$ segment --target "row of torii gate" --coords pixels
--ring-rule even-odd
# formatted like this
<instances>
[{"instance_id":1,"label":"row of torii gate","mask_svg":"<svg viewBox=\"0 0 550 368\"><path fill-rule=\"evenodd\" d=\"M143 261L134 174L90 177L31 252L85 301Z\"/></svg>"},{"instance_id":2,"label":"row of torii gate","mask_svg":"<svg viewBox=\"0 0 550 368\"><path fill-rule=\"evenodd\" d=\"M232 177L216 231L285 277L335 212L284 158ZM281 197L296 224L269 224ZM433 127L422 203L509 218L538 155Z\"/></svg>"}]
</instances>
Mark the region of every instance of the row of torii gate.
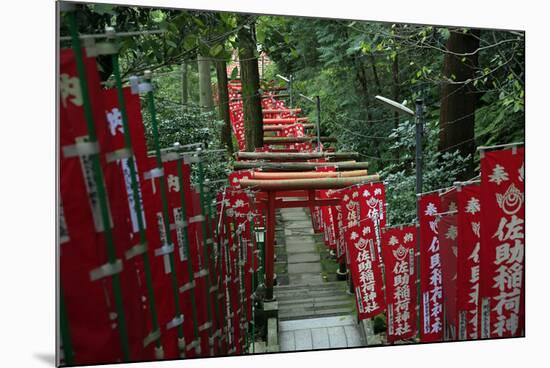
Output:
<instances>
[{"instance_id":1,"label":"row of torii gate","mask_svg":"<svg viewBox=\"0 0 550 368\"><path fill-rule=\"evenodd\" d=\"M285 88L271 86L265 89L262 95L264 146L252 152L244 152L244 125L242 109L242 101L240 81L234 80L229 83L230 108L233 131L237 139L239 147L233 167L235 171L248 170L247 177L240 179L236 186L254 191L254 206L263 216L265 220L264 266L265 284L265 302L273 301L275 249L275 213L278 208L309 208L313 216L315 207L340 205L340 199L318 195L320 190L340 189L358 184L380 180L379 174L369 175L367 169L368 163L356 161L361 157L355 152L338 152L332 147L325 147L322 143L337 142L335 137L317 137L311 134L316 125L308 123L308 117L300 117L301 109L285 107L284 95L278 93Z\"/></svg>"}]
</instances>

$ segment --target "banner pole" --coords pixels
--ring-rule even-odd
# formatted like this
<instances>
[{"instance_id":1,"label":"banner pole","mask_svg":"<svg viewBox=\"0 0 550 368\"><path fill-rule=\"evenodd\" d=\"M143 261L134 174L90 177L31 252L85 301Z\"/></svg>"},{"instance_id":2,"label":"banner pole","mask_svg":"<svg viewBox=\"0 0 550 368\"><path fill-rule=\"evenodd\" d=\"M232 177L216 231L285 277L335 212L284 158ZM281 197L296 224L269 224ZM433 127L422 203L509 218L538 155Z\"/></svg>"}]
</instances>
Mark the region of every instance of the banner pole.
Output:
<instances>
[{"instance_id":1,"label":"banner pole","mask_svg":"<svg viewBox=\"0 0 550 368\"><path fill-rule=\"evenodd\" d=\"M241 315L247 316L248 304L246 300L246 290L244 265L245 263L243 253L243 241L240 228L235 224L235 231L238 239L237 256L238 260L239 272L240 289L239 293L241 306ZM244 323L242 323L243 317L239 315L239 326L244 336L244 342L245 352L247 352L248 346L248 332ZM233 220L236 221L236 215ZM243 318L246 320L246 317Z\"/></svg>"},{"instance_id":2,"label":"banner pole","mask_svg":"<svg viewBox=\"0 0 550 368\"><path fill-rule=\"evenodd\" d=\"M88 142L97 144L97 140L91 103L88 90L88 86L84 61L76 20L74 12L68 11L67 17L75 59L82 96L83 107L88 133ZM93 177L96 182L100 212L107 249L108 262L113 265L117 261L116 256L116 251L112 233L109 213L107 201L107 194L104 185L104 180L99 157L99 153L91 154ZM130 361L130 355L127 328L122 297L120 278L119 274L115 273L112 277L113 292L115 301L115 306L117 313L117 322L120 334L123 361Z\"/></svg>"},{"instance_id":3,"label":"banner pole","mask_svg":"<svg viewBox=\"0 0 550 368\"><path fill-rule=\"evenodd\" d=\"M187 260L188 282L191 286L189 290L192 308L193 328L193 337L200 347L200 339L198 327L198 315L196 301L195 284L191 254L190 251L188 219L186 205L183 177L183 168L182 159L177 159L176 163L180 188L181 220L186 224L182 232L185 251L187 256ZM197 351L196 347L194 351Z\"/></svg>"},{"instance_id":4,"label":"banner pole","mask_svg":"<svg viewBox=\"0 0 550 368\"><path fill-rule=\"evenodd\" d=\"M211 295L210 288L212 283L211 280L211 274L215 272L214 268L210 271L211 261L209 249L209 244L213 241L209 234L207 225L206 223L208 214L206 212L205 207L204 178L204 169L201 157L199 156L202 150L199 146L197 149L198 156L197 154L198 161L197 165L198 171L198 181L201 213L204 218L201 223L202 227L203 241L203 256L205 260L205 264L209 271L205 278L206 286L207 315L211 325L209 329L209 338L213 339L213 319ZM209 340L210 348L210 355L214 357L214 350L213 341Z\"/></svg>"},{"instance_id":5,"label":"banner pole","mask_svg":"<svg viewBox=\"0 0 550 368\"><path fill-rule=\"evenodd\" d=\"M207 179L206 179L204 184L206 185L205 193L207 202L206 207L209 220L207 225L210 235L213 240L214 260L214 267L215 277L214 282L216 290L215 294L215 298L217 325L218 329L222 329L222 323L223 315L220 304L218 302L220 295L221 286L220 283L221 261L221 254L219 234L218 233L216 223L216 211L213 203L211 182ZM221 330L218 339L219 348L223 350L223 344L221 340Z\"/></svg>"},{"instance_id":6,"label":"banner pole","mask_svg":"<svg viewBox=\"0 0 550 368\"><path fill-rule=\"evenodd\" d=\"M140 243L145 245L147 242L143 220L143 210L139 188L134 155L133 155L131 138L126 105L120 72L118 49L116 54L112 54L111 58L113 67L113 74L115 78L115 83L122 119L125 148L132 153L127 159L127 164L130 171L131 186L134 205L134 210L136 214ZM145 278L149 304L151 311L152 332L159 330L158 316L156 306L156 302L154 292L150 262L148 253L146 250L142 255L144 267ZM162 348L160 336L155 342L156 349Z\"/></svg>"},{"instance_id":7,"label":"banner pole","mask_svg":"<svg viewBox=\"0 0 550 368\"><path fill-rule=\"evenodd\" d=\"M221 216L227 240L222 243L222 248L226 273L222 283L225 285L226 299L226 306L228 311L226 321L227 330L226 332L227 344L233 346L227 351L228 355L235 351L235 344L233 331L234 327L231 315L236 312L231 310L233 306L232 301L232 276L230 255L228 247L229 243L229 237L231 233L231 229L227 221L226 212L222 203L220 216Z\"/></svg>"},{"instance_id":8,"label":"banner pole","mask_svg":"<svg viewBox=\"0 0 550 368\"><path fill-rule=\"evenodd\" d=\"M151 122L153 134L153 139L157 169L163 172L162 158L161 156L159 139L158 124L156 117L156 112L150 71L146 71L144 74L144 78L150 86L146 93L146 97L148 109L151 116ZM168 199L166 191L167 185L166 177L164 174L159 177L160 183L160 190L162 205L163 221L166 239L167 243L173 244L170 227ZM174 297L175 305L176 318L182 316L177 281L177 273L175 267L174 255L173 252L168 253L171 272L171 284ZM183 326L180 322L177 326L178 338L180 339L184 338ZM181 351L185 352L185 348L179 347Z\"/></svg>"},{"instance_id":9,"label":"banner pole","mask_svg":"<svg viewBox=\"0 0 550 368\"><path fill-rule=\"evenodd\" d=\"M74 353L70 333L70 329L68 320L63 291L60 284L59 289L59 293L60 301L59 299L60 323L60 331L62 343L63 357L64 363L67 365L74 365Z\"/></svg>"}]
</instances>

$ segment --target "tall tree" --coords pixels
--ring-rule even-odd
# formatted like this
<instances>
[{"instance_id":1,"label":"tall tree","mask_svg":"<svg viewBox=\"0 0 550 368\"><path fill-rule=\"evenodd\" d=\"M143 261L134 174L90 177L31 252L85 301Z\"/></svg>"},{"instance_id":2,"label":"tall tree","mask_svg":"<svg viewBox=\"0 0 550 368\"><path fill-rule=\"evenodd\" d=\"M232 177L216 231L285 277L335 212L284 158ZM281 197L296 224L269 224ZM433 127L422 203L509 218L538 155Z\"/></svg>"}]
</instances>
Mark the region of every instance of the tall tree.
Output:
<instances>
[{"instance_id":1,"label":"tall tree","mask_svg":"<svg viewBox=\"0 0 550 368\"><path fill-rule=\"evenodd\" d=\"M439 129L439 151L443 152L452 149L458 149L464 156L470 154L470 159L467 167L459 179L466 180L474 176L474 166L473 155L475 151L474 131L476 103L477 97L472 83L478 66L478 55L480 31L476 30L466 31L452 30L447 41L443 72L445 80L441 90L441 100Z\"/></svg>"},{"instance_id":2,"label":"tall tree","mask_svg":"<svg viewBox=\"0 0 550 368\"><path fill-rule=\"evenodd\" d=\"M200 104L205 111L213 111L213 102L211 82L211 75L210 66L211 64L209 58L202 55L198 54L197 59L199 79Z\"/></svg>"},{"instance_id":3,"label":"tall tree","mask_svg":"<svg viewBox=\"0 0 550 368\"><path fill-rule=\"evenodd\" d=\"M226 61L222 59L217 59L215 63L217 79L219 116L224 122L221 131L221 140L226 144L229 155L233 153L233 148L231 130L231 126L229 106L228 84L227 69L227 65Z\"/></svg>"},{"instance_id":4,"label":"tall tree","mask_svg":"<svg viewBox=\"0 0 550 368\"><path fill-rule=\"evenodd\" d=\"M187 62L183 61L181 65L182 75L181 74L182 80L182 94L181 101L184 105L188 103L188 69Z\"/></svg>"},{"instance_id":5,"label":"tall tree","mask_svg":"<svg viewBox=\"0 0 550 368\"><path fill-rule=\"evenodd\" d=\"M245 129L246 151L252 151L256 148L263 146L263 121L260 92L259 93L260 86L257 47L254 34L255 30L253 23L247 22L247 17L242 16L238 16L238 24L240 28L237 35L238 39L240 74L242 89L243 108Z\"/></svg>"}]
</instances>

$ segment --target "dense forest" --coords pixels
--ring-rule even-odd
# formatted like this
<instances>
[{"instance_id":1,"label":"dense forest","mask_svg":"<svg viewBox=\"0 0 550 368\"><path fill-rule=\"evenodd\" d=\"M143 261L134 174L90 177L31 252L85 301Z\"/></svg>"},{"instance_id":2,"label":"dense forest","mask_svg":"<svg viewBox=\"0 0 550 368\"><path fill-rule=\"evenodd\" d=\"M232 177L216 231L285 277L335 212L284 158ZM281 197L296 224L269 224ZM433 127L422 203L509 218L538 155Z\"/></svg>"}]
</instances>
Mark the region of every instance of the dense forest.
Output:
<instances>
[{"instance_id":1,"label":"dense forest","mask_svg":"<svg viewBox=\"0 0 550 368\"><path fill-rule=\"evenodd\" d=\"M229 122L227 80L241 77L244 92L249 94L251 102L244 102L246 121L258 117L252 100L259 100L257 90L270 80L283 87L287 83L276 75L292 77L292 105L299 105L313 121L316 117L315 105L299 96L319 96L321 101L321 135L337 137L340 150L358 152L369 164L369 171L380 173L387 184L388 216L391 223L403 223L415 219L415 121L393 111L374 100L376 95L385 96L414 109L415 99L422 98L425 105L424 156L424 191L450 186L455 180L467 180L474 176L479 164L476 146L524 141L524 32L324 19L175 10L164 10L106 5L81 5L78 22L82 34L101 33L109 26L133 35L119 38L122 73L124 79L147 70L153 71L162 145L204 142L211 148L227 148L228 155L219 155L208 158L207 175L212 180L224 178L236 147ZM108 86L113 81L111 59L98 57L102 80ZM252 64L257 63L259 54L265 55L271 62L263 66L256 87ZM247 149L259 146L251 128L247 137ZM240 64L241 76L234 70L227 72L228 65L237 58ZM61 37L69 34L61 17ZM144 110L145 125L149 120Z\"/></svg>"}]
</instances>

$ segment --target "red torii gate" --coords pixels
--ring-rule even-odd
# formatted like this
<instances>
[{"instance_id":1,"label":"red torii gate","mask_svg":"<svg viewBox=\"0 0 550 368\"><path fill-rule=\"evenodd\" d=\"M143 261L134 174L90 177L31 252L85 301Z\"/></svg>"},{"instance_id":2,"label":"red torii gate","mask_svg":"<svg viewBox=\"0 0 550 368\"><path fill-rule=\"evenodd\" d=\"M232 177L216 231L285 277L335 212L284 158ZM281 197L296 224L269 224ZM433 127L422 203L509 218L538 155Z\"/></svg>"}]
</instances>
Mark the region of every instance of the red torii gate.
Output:
<instances>
[{"instance_id":1,"label":"red torii gate","mask_svg":"<svg viewBox=\"0 0 550 368\"><path fill-rule=\"evenodd\" d=\"M285 173L276 173L281 177L277 179L240 179L240 186L244 188L253 188L258 190L255 197L257 207L263 209L266 215L266 237L264 245L265 249L265 267L266 301L274 300L273 293L274 265L275 212L277 208L292 208L309 207L311 211L315 206L331 206L340 204L340 199L326 199L316 198L316 190L323 189L339 189L363 183L379 181L379 175L323 177L318 177L295 179L287 179ZM291 198L305 198L296 200L287 200Z\"/></svg>"}]
</instances>

